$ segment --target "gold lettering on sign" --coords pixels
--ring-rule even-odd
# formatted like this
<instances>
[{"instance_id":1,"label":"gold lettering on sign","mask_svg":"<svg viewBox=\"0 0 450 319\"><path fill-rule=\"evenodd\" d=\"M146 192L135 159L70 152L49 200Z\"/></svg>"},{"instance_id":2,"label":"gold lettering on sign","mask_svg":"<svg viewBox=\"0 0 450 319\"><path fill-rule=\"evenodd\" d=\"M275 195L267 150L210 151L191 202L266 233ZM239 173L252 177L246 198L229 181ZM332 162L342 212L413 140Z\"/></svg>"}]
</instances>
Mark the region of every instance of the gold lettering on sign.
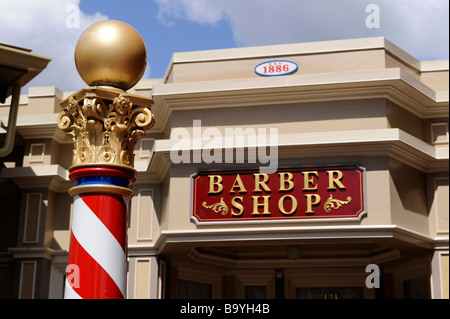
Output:
<instances>
[{"instance_id":1,"label":"gold lettering on sign","mask_svg":"<svg viewBox=\"0 0 450 319\"><path fill-rule=\"evenodd\" d=\"M252 196L253 202L253 209L252 216L260 216L261 214L259 211L259 207L263 207L263 211L262 215L265 216L270 216L271 214L269 211L269 200L271 196ZM259 203L259 198L263 197L263 203Z\"/></svg>"},{"instance_id":2,"label":"gold lettering on sign","mask_svg":"<svg viewBox=\"0 0 450 319\"><path fill-rule=\"evenodd\" d=\"M278 204L279 209L282 214L287 216L291 215L295 213L297 209L297 201L295 197L291 195L286 195L282 197L281 197ZM284 207L284 203L286 198L290 198L290 199L292 202L292 207L290 211L288 212L286 211Z\"/></svg>"},{"instance_id":3,"label":"gold lettering on sign","mask_svg":"<svg viewBox=\"0 0 450 319\"><path fill-rule=\"evenodd\" d=\"M326 189L331 190L336 190L336 187L333 185L335 185L340 189L346 189L346 188L342 183L341 181L343 177L343 175L342 171L336 170L332 170L334 171L327 171L327 172L329 179L329 187ZM336 173L337 177L335 179L335 175Z\"/></svg>"},{"instance_id":4,"label":"gold lettering on sign","mask_svg":"<svg viewBox=\"0 0 450 319\"><path fill-rule=\"evenodd\" d=\"M352 187L362 187L355 178L359 178L358 174L352 172L348 173L346 165L341 171L340 166L314 167L310 166L305 170L296 169L291 171L286 170L272 174L258 173L248 171L228 172L211 171L201 176L201 180L196 184L197 188L194 194L202 193L200 198L196 199L195 210L200 212L199 220L210 218L219 221L230 218L237 220L268 220L297 219L333 218L341 216L344 218L359 214L363 209L356 207L363 200L357 195L347 196L355 193ZM205 218L205 207L208 211Z\"/></svg>"},{"instance_id":5,"label":"gold lettering on sign","mask_svg":"<svg viewBox=\"0 0 450 319\"><path fill-rule=\"evenodd\" d=\"M230 194L233 194L235 192L235 188L239 188L238 192L239 194L243 193L247 193L247 191L244 186L239 174L237 174L236 178L230 191Z\"/></svg>"},{"instance_id":6,"label":"gold lettering on sign","mask_svg":"<svg viewBox=\"0 0 450 319\"><path fill-rule=\"evenodd\" d=\"M222 176L218 175L208 175L209 181L210 181L210 185L208 194L216 194L222 192L223 188L222 181Z\"/></svg>"},{"instance_id":7,"label":"gold lettering on sign","mask_svg":"<svg viewBox=\"0 0 450 319\"><path fill-rule=\"evenodd\" d=\"M232 208L231 212L231 215L235 217L239 217L243 214L244 210L243 203L243 197L241 196L235 196L237 197L233 197L231 203L233 208L238 210L236 213ZM238 201L239 199L240 203L236 201Z\"/></svg>"},{"instance_id":8,"label":"gold lettering on sign","mask_svg":"<svg viewBox=\"0 0 450 319\"><path fill-rule=\"evenodd\" d=\"M306 194L307 204L307 210L304 212L307 214L313 214L314 212L312 209L313 204L315 206L319 204L321 199L319 194Z\"/></svg>"},{"instance_id":9,"label":"gold lettering on sign","mask_svg":"<svg viewBox=\"0 0 450 319\"><path fill-rule=\"evenodd\" d=\"M263 191L270 193L271 191L269 187L268 187L266 183L268 182L269 178L270 177L266 174L252 174L254 175L255 183L255 188L253 192L256 193L261 193L262 191L260 187L261 187L265 190ZM262 175L263 179L261 182L260 178Z\"/></svg>"},{"instance_id":10,"label":"gold lettering on sign","mask_svg":"<svg viewBox=\"0 0 450 319\"><path fill-rule=\"evenodd\" d=\"M318 186L314 181L314 176L318 177L318 172L316 171L305 171L307 172L302 172L302 173L304 177L304 185L303 190L308 190L306 191L313 190L317 190ZM315 175L310 177L310 173L311 175Z\"/></svg>"},{"instance_id":11,"label":"gold lettering on sign","mask_svg":"<svg viewBox=\"0 0 450 319\"><path fill-rule=\"evenodd\" d=\"M291 191L293 188L294 190L294 182L292 181L293 177L293 174L288 172L282 172L284 173L279 173L280 181L280 186L279 191Z\"/></svg>"}]
</instances>

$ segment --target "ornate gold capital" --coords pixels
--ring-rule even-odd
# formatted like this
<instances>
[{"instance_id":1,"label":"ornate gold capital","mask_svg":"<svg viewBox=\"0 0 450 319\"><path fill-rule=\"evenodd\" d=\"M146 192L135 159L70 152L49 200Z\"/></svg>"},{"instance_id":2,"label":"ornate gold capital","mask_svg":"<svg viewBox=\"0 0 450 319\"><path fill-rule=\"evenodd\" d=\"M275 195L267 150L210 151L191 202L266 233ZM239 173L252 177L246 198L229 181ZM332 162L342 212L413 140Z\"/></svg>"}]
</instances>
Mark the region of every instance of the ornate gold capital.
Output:
<instances>
[{"instance_id":1,"label":"ornate gold capital","mask_svg":"<svg viewBox=\"0 0 450 319\"><path fill-rule=\"evenodd\" d=\"M154 124L154 117L150 109L153 103L152 99L127 93L121 90L110 87L89 87L81 90L68 97L60 103L63 109L58 118L58 127L66 132L65 138L72 138L74 143L73 158L72 165L79 165L94 164L123 165L133 168L134 164L134 148L138 138L146 133Z\"/></svg>"}]
</instances>

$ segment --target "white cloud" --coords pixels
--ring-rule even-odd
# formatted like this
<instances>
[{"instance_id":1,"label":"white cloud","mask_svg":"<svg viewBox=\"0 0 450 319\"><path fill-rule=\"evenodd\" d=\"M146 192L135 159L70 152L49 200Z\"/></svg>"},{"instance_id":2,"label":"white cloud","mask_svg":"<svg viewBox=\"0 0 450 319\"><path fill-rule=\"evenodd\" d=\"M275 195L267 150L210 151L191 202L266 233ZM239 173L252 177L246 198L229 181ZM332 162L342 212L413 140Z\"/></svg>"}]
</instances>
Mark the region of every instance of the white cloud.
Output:
<instances>
[{"instance_id":1,"label":"white cloud","mask_svg":"<svg viewBox=\"0 0 450 319\"><path fill-rule=\"evenodd\" d=\"M224 18L224 11L225 7L223 6L226 2L218 0L194 0L196 1L188 0L155 0L159 8L159 11L157 17L163 23L172 26L175 24L172 19L177 18L192 20L202 24L214 24Z\"/></svg>"},{"instance_id":2,"label":"white cloud","mask_svg":"<svg viewBox=\"0 0 450 319\"><path fill-rule=\"evenodd\" d=\"M90 25L98 21L108 19L105 15L99 13L88 15L80 11L79 15L74 9L78 8L80 0L5 0L0 0L0 42L30 49L33 53L53 58L48 67L26 86L55 86L64 91L74 91L86 86L77 73L74 61L74 53L76 44L82 32Z\"/></svg>"},{"instance_id":3,"label":"white cloud","mask_svg":"<svg viewBox=\"0 0 450 319\"><path fill-rule=\"evenodd\" d=\"M373 0L369 1L353 0L244 0L155 0L159 6L158 18L163 22L172 24L176 23L176 19L185 19L203 24L215 24L223 19L228 20L232 27L236 43L241 46L265 45L298 42L320 41L363 37L384 36L397 45L419 59L423 60L432 59L448 59L448 18L448 0ZM365 22L368 14L365 7L370 4L376 4L380 10L380 28L368 28Z\"/></svg>"},{"instance_id":4,"label":"white cloud","mask_svg":"<svg viewBox=\"0 0 450 319\"><path fill-rule=\"evenodd\" d=\"M377 36L385 36L400 47L421 60L434 59L448 59L449 28L448 0L366 0L195 0L154 0L159 7L158 20L169 25L175 25L179 19L193 21L202 25L215 25L223 21L229 23L233 31L235 42L240 46L264 45ZM91 24L109 18L102 13L90 14L79 12L79 25L73 25L73 12L69 10L71 5L78 6L81 0L0 0L0 42L32 49L34 53L50 57L52 60L46 69L27 86L55 86L64 91L74 91L86 86L76 71L73 56L76 44L82 32ZM367 14L364 8L372 2L380 7L380 29L368 29L365 24ZM150 69L149 64L143 78L149 77Z\"/></svg>"}]
</instances>

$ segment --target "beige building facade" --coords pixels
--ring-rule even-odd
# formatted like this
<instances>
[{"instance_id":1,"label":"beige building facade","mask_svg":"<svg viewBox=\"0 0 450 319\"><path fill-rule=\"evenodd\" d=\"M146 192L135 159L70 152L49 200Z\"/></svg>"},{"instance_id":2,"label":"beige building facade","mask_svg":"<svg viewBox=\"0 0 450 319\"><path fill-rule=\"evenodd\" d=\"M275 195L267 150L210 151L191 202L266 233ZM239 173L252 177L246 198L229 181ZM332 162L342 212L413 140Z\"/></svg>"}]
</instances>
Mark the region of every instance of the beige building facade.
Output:
<instances>
[{"instance_id":1,"label":"beige building facade","mask_svg":"<svg viewBox=\"0 0 450 319\"><path fill-rule=\"evenodd\" d=\"M134 195L129 206L127 299L190 298L448 298L449 257L448 253L449 205L448 172L449 146L448 61L419 61L383 37L181 53L174 53L164 78L141 80L130 92L152 98L156 124L138 143L135 150L136 181L132 187ZM32 87L20 98L15 143L12 153L1 159L0 190L1 205L0 296L4 298L62 298L69 246L72 199L67 191L73 184L67 176L71 165L73 144L56 125L61 108L59 103L73 92L60 92L56 87ZM236 218L209 222L195 217L193 205L199 190L194 191L194 180L199 173L209 177L209 193L219 192L220 181L210 176L238 175L270 164L283 169L301 171L304 178L294 189L312 190L317 186L318 170L349 165L359 167L363 178L359 190L365 210L356 218L294 218L294 210L279 204L282 215L278 220L264 215L264 201L253 198L254 219L241 221L237 215L246 213L243 202L251 199L249 185L236 179L231 190L239 190L240 199L228 204ZM299 67L294 72L277 76L264 76L255 72L255 67L269 61L289 61ZM340 175L331 173L329 188L351 188ZM253 187L269 200L275 200L275 191L264 189L264 181L257 181ZM326 201L308 192L301 200L312 208ZM0 107L2 123L6 122L8 107ZM245 136L229 143L230 132ZM202 213L214 215L218 213L207 209Z\"/></svg>"}]
</instances>

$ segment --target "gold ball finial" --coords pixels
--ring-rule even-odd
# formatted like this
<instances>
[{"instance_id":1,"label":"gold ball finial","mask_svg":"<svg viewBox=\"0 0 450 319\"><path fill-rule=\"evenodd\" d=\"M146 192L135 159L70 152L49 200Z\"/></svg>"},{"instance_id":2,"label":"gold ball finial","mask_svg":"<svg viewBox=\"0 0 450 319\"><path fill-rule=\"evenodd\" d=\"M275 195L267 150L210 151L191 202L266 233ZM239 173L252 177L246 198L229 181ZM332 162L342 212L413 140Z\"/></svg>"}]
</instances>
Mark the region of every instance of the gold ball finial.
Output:
<instances>
[{"instance_id":1,"label":"gold ball finial","mask_svg":"<svg viewBox=\"0 0 450 319\"><path fill-rule=\"evenodd\" d=\"M145 44L139 33L131 26L123 22L115 20L104 20L96 23L87 28L80 37L76 46L75 53L75 62L79 74L86 84L90 86L111 86L122 89L126 91L135 85L142 77L145 71L147 60Z\"/></svg>"}]
</instances>

